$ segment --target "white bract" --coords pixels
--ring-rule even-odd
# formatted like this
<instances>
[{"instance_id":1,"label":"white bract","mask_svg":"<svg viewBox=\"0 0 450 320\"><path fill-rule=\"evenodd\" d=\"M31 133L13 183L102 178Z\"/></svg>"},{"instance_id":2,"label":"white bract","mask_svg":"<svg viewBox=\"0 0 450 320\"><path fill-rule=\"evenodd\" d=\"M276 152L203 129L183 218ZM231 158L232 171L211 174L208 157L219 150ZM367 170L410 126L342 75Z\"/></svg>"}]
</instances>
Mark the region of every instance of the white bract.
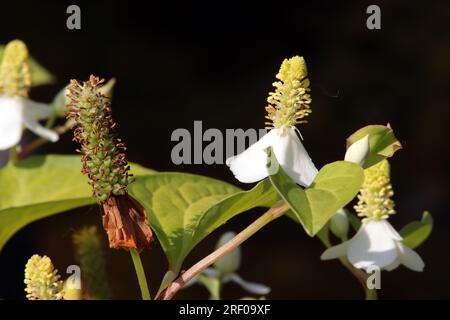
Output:
<instances>
[{"instance_id":1,"label":"white bract","mask_svg":"<svg viewBox=\"0 0 450 320\"><path fill-rule=\"evenodd\" d=\"M236 273L222 274L218 269L212 268L208 268L204 270L201 273L211 278L219 279L220 277L223 284L233 282L239 285L241 288L250 293L258 295L266 295L271 292L271 288L263 284L252 282L247 281L243 279ZM196 283L194 278L193 282L192 284Z\"/></svg>"},{"instance_id":2,"label":"white bract","mask_svg":"<svg viewBox=\"0 0 450 320\"><path fill-rule=\"evenodd\" d=\"M362 166L368 155L370 150L369 141L369 135L366 135L361 139L352 144L347 150L345 156L344 160L358 164Z\"/></svg>"},{"instance_id":3,"label":"white bract","mask_svg":"<svg viewBox=\"0 0 450 320\"><path fill-rule=\"evenodd\" d=\"M226 162L237 179L244 183L253 183L268 177L267 158L266 148L271 147L278 162L287 174L300 185L307 187L312 183L318 171L313 163L296 132L296 128L274 128L246 150L239 155L229 158Z\"/></svg>"},{"instance_id":4,"label":"white bract","mask_svg":"<svg viewBox=\"0 0 450 320\"><path fill-rule=\"evenodd\" d=\"M273 82L274 91L269 93L266 117L266 128L271 128L270 132L265 135L261 139L239 155L229 158L226 162L237 179L245 183L252 183L264 179L270 174L275 174L278 168L267 168L267 150L270 146L278 162L286 173L296 182L305 187L310 186L318 172L297 134L296 124L306 123L305 118L312 112L310 106L311 101L309 84L305 60L301 57L295 56L284 60L276 77L279 81Z\"/></svg>"},{"instance_id":5,"label":"white bract","mask_svg":"<svg viewBox=\"0 0 450 320\"><path fill-rule=\"evenodd\" d=\"M359 230L353 238L338 245L328 248L321 256L321 260L328 260L346 256L353 266L360 269L366 269L371 266L375 265L382 269L390 271L396 268L401 264L414 271L422 272L424 268L424 263L420 256L413 250L406 246L402 242L402 238L387 220L367 220L363 222Z\"/></svg>"},{"instance_id":6,"label":"white bract","mask_svg":"<svg viewBox=\"0 0 450 320\"><path fill-rule=\"evenodd\" d=\"M57 133L42 126L39 121L47 118L51 115L52 110L48 105L32 101L22 97L9 97L4 95L0 95L0 150L5 150L17 145L20 141L24 127L27 128L34 133L55 143L59 138Z\"/></svg>"}]
</instances>

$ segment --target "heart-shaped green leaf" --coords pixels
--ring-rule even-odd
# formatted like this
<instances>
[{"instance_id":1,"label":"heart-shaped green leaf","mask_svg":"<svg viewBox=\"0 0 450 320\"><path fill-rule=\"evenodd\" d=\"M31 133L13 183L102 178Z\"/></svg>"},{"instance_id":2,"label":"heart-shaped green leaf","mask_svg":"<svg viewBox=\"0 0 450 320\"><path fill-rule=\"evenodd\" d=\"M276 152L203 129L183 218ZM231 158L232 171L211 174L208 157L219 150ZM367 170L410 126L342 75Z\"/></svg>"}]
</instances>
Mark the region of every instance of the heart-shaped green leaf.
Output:
<instances>
[{"instance_id":1,"label":"heart-shaped green leaf","mask_svg":"<svg viewBox=\"0 0 450 320\"><path fill-rule=\"evenodd\" d=\"M31 222L78 207L96 203L91 194L91 189L88 184L87 179L81 172L80 156L47 155L30 157L14 165L8 165L0 170L0 250L11 236L20 229ZM132 172L136 175L148 175L155 172L132 163Z\"/></svg>"},{"instance_id":2,"label":"heart-shaped green leaf","mask_svg":"<svg viewBox=\"0 0 450 320\"><path fill-rule=\"evenodd\" d=\"M397 140L391 127L382 125L370 125L360 129L347 138L347 149L354 143L365 137L367 134L369 137L369 152L364 163L363 168L367 168L372 166L384 159L391 156L398 150L402 148L401 143Z\"/></svg>"},{"instance_id":3,"label":"heart-shaped green leaf","mask_svg":"<svg viewBox=\"0 0 450 320\"><path fill-rule=\"evenodd\" d=\"M423 212L421 221L414 221L408 224L401 229L399 233L403 238L403 243L407 246L413 249L417 247L427 239L431 233L433 228L433 220L431 214L427 211Z\"/></svg>"},{"instance_id":4,"label":"heart-shaped green leaf","mask_svg":"<svg viewBox=\"0 0 450 320\"><path fill-rule=\"evenodd\" d=\"M181 173L160 173L156 175L138 178L136 182L129 186L129 191L147 210L150 223L157 236L168 259L170 270L177 274L185 258L194 247L205 237L228 220L238 214L258 206L268 207L273 205L278 200L278 195L267 180L261 182L249 191L243 191L227 183L214 179L196 175Z\"/></svg>"},{"instance_id":5,"label":"heart-shaped green leaf","mask_svg":"<svg viewBox=\"0 0 450 320\"><path fill-rule=\"evenodd\" d=\"M270 160L269 167L277 170L271 170L270 180L279 194L289 206L291 210L288 214L295 216L296 220L301 223L308 235L313 236L317 234L337 210L343 207L353 199L359 190L364 178L363 169L358 165L350 162L342 161L333 162L324 166L318 173L310 187L304 190L300 187L287 175L279 164L273 152L269 149Z\"/></svg>"},{"instance_id":6,"label":"heart-shaped green leaf","mask_svg":"<svg viewBox=\"0 0 450 320\"><path fill-rule=\"evenodd\" d=\"M54 82L55 81L55 77L47 70L34 59L35 58L30 57L29 59L29 63L30 69L32 86L37 86L41 85L50 84ZM3 56L3 54L5 47L4 45L0 45L0 63L1 63Z\"/></svg>"}]
</instances>

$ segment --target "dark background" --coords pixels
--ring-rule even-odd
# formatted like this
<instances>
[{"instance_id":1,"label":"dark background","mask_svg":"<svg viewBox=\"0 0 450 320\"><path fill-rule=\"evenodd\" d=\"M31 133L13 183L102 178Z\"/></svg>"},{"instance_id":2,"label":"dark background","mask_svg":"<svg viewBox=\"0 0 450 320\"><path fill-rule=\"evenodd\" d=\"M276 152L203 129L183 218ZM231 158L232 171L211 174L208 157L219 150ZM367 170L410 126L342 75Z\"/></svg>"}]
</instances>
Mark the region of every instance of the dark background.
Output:
<instances>
[{"instance_id":1,"label":"dark background","mask_svg":"<svg viewBox=\"0 0 450 320\"><path fill-rule=\"evenodd\" d=\"M127 144L129 159L160 171L185 171L236 182L225 165L172 165L170 152L175 143L170 141L171 132L177 128L193 129L193 120L203 120L203 128L263 128L267 96L282 59L300 54L306 59L312 84L313 111L308 124L300 127L308 150L317 167L344 157L346 136L368 124L391 124L404 147L392 160L392 180L398 214L390 220L397 229L408 222L419 219L423 210L428 209L435 219L436 227L431 237L417 250L426 263L425 272L418 273L402 268L382 274L381 299L450 298L449 219L448 189L450 76L449 2L418 1L343 1L339 3L320 1L277 2L270 4L243 5L239 3L189 4L145 5L144 1L36 2L10 1L1 5L0 44L18 37L26 42L32 55L59 78L55 85L32 89L32 99L49 102L56 92L72 78L85 79L92 73L107 78L116 77L118 81L114 92L113 107L121 135ZM269 299L362 298L362 291L358 283L337 261L322 262L318 259L323 249L318 240L309 238L298 225L284 218L264 228L244 244L241 274L247 280L265 283L273 288ZM0 298L23 298L23 270L27 259L34 253L48 254L61 271L74 262L70 239L73 231L86 224L100 224L100 210L94 207L81 209L33 223L16 234L7 244L0 256ZM108 270L115 298L139 298L139 291L130 258L125 251L107 250ZM194 250L185 263L186 268L212 250L218 236L225 230L240 231L261 213L261 208L235 218L209 237ZM151 287L155 290L167 265L158 244L152 251L143 255ZM66 6L75 3L80 4L82 13L82 28L79 32L66 29ZM382 29L371 31L366 28L366 6L377 3L382 10ZM73 153L76 146L67 133L59 143L43 147L38 153ZM198 286L180 293L177 298L207 298L206 291ZM235 285L228 285L224 292L224 298L238 298L247 294Z\"/></svg>"}]
</instances>

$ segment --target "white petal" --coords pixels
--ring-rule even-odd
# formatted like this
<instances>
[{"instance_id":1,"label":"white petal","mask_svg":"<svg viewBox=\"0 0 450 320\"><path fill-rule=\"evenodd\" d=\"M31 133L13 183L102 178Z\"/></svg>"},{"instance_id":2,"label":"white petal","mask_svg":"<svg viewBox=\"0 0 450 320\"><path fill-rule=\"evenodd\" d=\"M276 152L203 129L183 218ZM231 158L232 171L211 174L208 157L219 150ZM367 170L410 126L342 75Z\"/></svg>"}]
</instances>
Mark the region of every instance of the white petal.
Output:
<instances>
[{"instance_id":1,"label":"white petal","mask_svg":"<svg viewBox=\"0 0 450 320\"><path fill-rule=\"evenodd\" d=\"M59 137L57 133L51 130L44 127L34 118L34 114L32 112L28 112L28 109L23 110L25 111L23 115L23 120L24 124L26 127L37 135L42 137L50 141L54 142L58 141Z\"/></svg>"},{"instance_id":2,"label":"white petal","mask_svg":"<svg viewBox=\"0 0 450 320\"><path fill-rule=\"evenodd\" d=\"M372 265L375 265L382 269L392 264L396 260L398 255L396 242L392 237L390 233L386 231L385 225L380 221L371 221L363 223L357 234L349 241L348 252L349 261L357 268L366 268Z\"/></svg>"},{"instance_id":3,"label":"white petal","mask_svg":"<svg viewBox=\"0 0 450 320\"><path fill-rule=\"evenodd\" d=\"M344 160L347 161L355 163L361 165L363 164L369 152L370 147L369 146L369 135L366 135L361 139L355 142L347 149Z\"/></svg>"},{"instance_id":4,"label":"white petal","mask_svg":"<svg viewBox=\"0 0 450 320\"><path fill-rule=\"evenodd\" d=\"M271 289L267 286L262 284L250 282L243 280L240 276L236 274L232 274L231 276L230 274L230 280L238 284L245 290L251 293L259 295L265 295L269 293Z\"/></svg>"},{"instance_id":5,"label":"white petal","mask_svg":"<svg viewBox=\"0 0 450 320\"><path fill-rule=\"evenodd\" d=\"M207 268L203 270L202 273L210 277L216 278L219 277L219 271L214 268Z\"/></svg>"},{"instance_id":6,"label":"white petal","mask_svg":"<svg viewBox=\"0 0 450 320\"><path fill-rule=\"evenodd\" d=\"M383 220L379 222L382 223L383 223L387 233L388 234L392 237L392 239L399 241L402 241L403 239L401 236L390 223L386 220Z\"/></svg>"},{"instance_id":7,"label":"white petal","mask_svg":"<svg viewBox=\"0 0 450 320\"><path fill-rule=\"evenodd\" d=\"M207 268L200 273L202 274L212 278L217 278L219 274L214 268ZM199 283L198 276L196 276L185 284L183 287L183 289L185 289L195 284Z\"/></svg>"},{"instance_id":8,"label":"white petal","mask_svg":"<svg viewBox=\"0 0 450 320\"><path fill-rule=\"evenodd\" d=\"M329 260L345 256L347 255L347 252L349 241L346 241L342 243L335 246L333 246L325 250L322 254L320 258L322 260Z\"/></svg>"},{"instance_id":9,"label":"white petal","mask_svg":"<svg viewBox=\"0 0 450 320\"><path fill-rule=\"evenodd\" d=\"M278 139L275 139L272 147L275 155L279 163L286 173L299 184L307 188L313 181L318 172L316 168L296 133L295 128L290 129L286 129L281 135L279 130L278 133Z\"/></svg>"},{"instance_id":10,"label":"white petal","mask_svg":"<svg viewBox=\"0 0 450 320\"><path fill-rule=\"evenodd\" d=\"M243 183L252 183L263 179L268 176L268 171L266 166L267 162L267 156L265 149L272 145L275 138L277 138L277 130L272 130L265 135L258 141L252 145L246 150L237 156L231 157L226 160L226 163L230 168L236 178Z\"/></svg>"},{"instance_id":11,"label":"white petal","mask_svg":"<svg viewBox=\"0 0 450 320\"><path fill-rule=\"evenodd\" d=\"M48 104L36 102L28 99L24 99L24 103L26 111L31 117L37 120L41 120L46 119L52 114L53 110Z\"/></svg>"},{"instance_id":12,"label":"white petal","mask_svg":"<svg viewBox=\"0 0 450 320\"><path fill-rule=\"evenodd\" d=\"M22 134L23 109L23 105L20 99L0 96L0 150L5 150L17 145L20 141Z\"/></svg>"},{"instance_id":13,"label":"white petal","mask_svg":"<svg viewBox=\"0 0 450 320\"><path fill-rule=\"evenodd\" d=\"M423 261L419 255L413 250L399 242L398 243L398 247L400 255L400 263L407 267L408 268L414 271L422 272L424 268L425 265Z\"/></svg>"},{"instance_id":14,"label":"white petal","mask_svg":"<svg viewBox=\"0 0 450 320\"><path fill-rule=\"evenodd\" d=\"M388 271L392 271L398 267L399 267L401 263L400 260L400 256L397 257L397 258L392 264L385 267L384 266L384 270Z\"/></svg>"}]
</instances>

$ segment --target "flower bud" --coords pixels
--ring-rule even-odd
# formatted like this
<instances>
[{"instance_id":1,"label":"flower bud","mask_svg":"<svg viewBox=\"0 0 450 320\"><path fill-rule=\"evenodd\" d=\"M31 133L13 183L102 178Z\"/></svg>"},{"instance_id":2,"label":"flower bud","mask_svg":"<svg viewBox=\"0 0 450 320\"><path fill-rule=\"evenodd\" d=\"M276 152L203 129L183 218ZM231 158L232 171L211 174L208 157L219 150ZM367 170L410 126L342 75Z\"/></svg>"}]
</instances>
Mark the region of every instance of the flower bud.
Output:
<instances>
[{"instance_id":1,"label":"flower bud","mask_svg":"<svg viewBox=\"0 0 450 320\"><path fill-rule=\"evenodd\" d=\"M237 247L223 257L218 260L214 263L215 268L220 271L222 275L229 274L233 273L238 270L240 266L241 254L241 247ZM216 246L217 249L222 246L228 242L236 236L236 233L232 232L227 232L221 236Z\"/></svg>"},{"instance_id":2,"label":"flower bud","mask_svg":"<svg viewBox=\"0 0 450 320\"><path fill-rule=\"evenodd\" d=\"M368 155L370 150L369 141L369 135L366 135L361 139L350 145L346 152L344 160L347 161L355 163L361 166L363 165Z\"/></svg>"},{"instance_id":3,"label":"flower bud","mask_svg":"<svg viewBox=\"0 0 450 320\"><path fill-rule=\"evenodd\" d=\"M341 208L343 209L340 209L334 214L330 220L330 222L329 226L332 233L339 238L344 239L342 238L347 238L348 233L349 229L349 222L346 213L346 209Z\"/></svg>"}]
</instances>

